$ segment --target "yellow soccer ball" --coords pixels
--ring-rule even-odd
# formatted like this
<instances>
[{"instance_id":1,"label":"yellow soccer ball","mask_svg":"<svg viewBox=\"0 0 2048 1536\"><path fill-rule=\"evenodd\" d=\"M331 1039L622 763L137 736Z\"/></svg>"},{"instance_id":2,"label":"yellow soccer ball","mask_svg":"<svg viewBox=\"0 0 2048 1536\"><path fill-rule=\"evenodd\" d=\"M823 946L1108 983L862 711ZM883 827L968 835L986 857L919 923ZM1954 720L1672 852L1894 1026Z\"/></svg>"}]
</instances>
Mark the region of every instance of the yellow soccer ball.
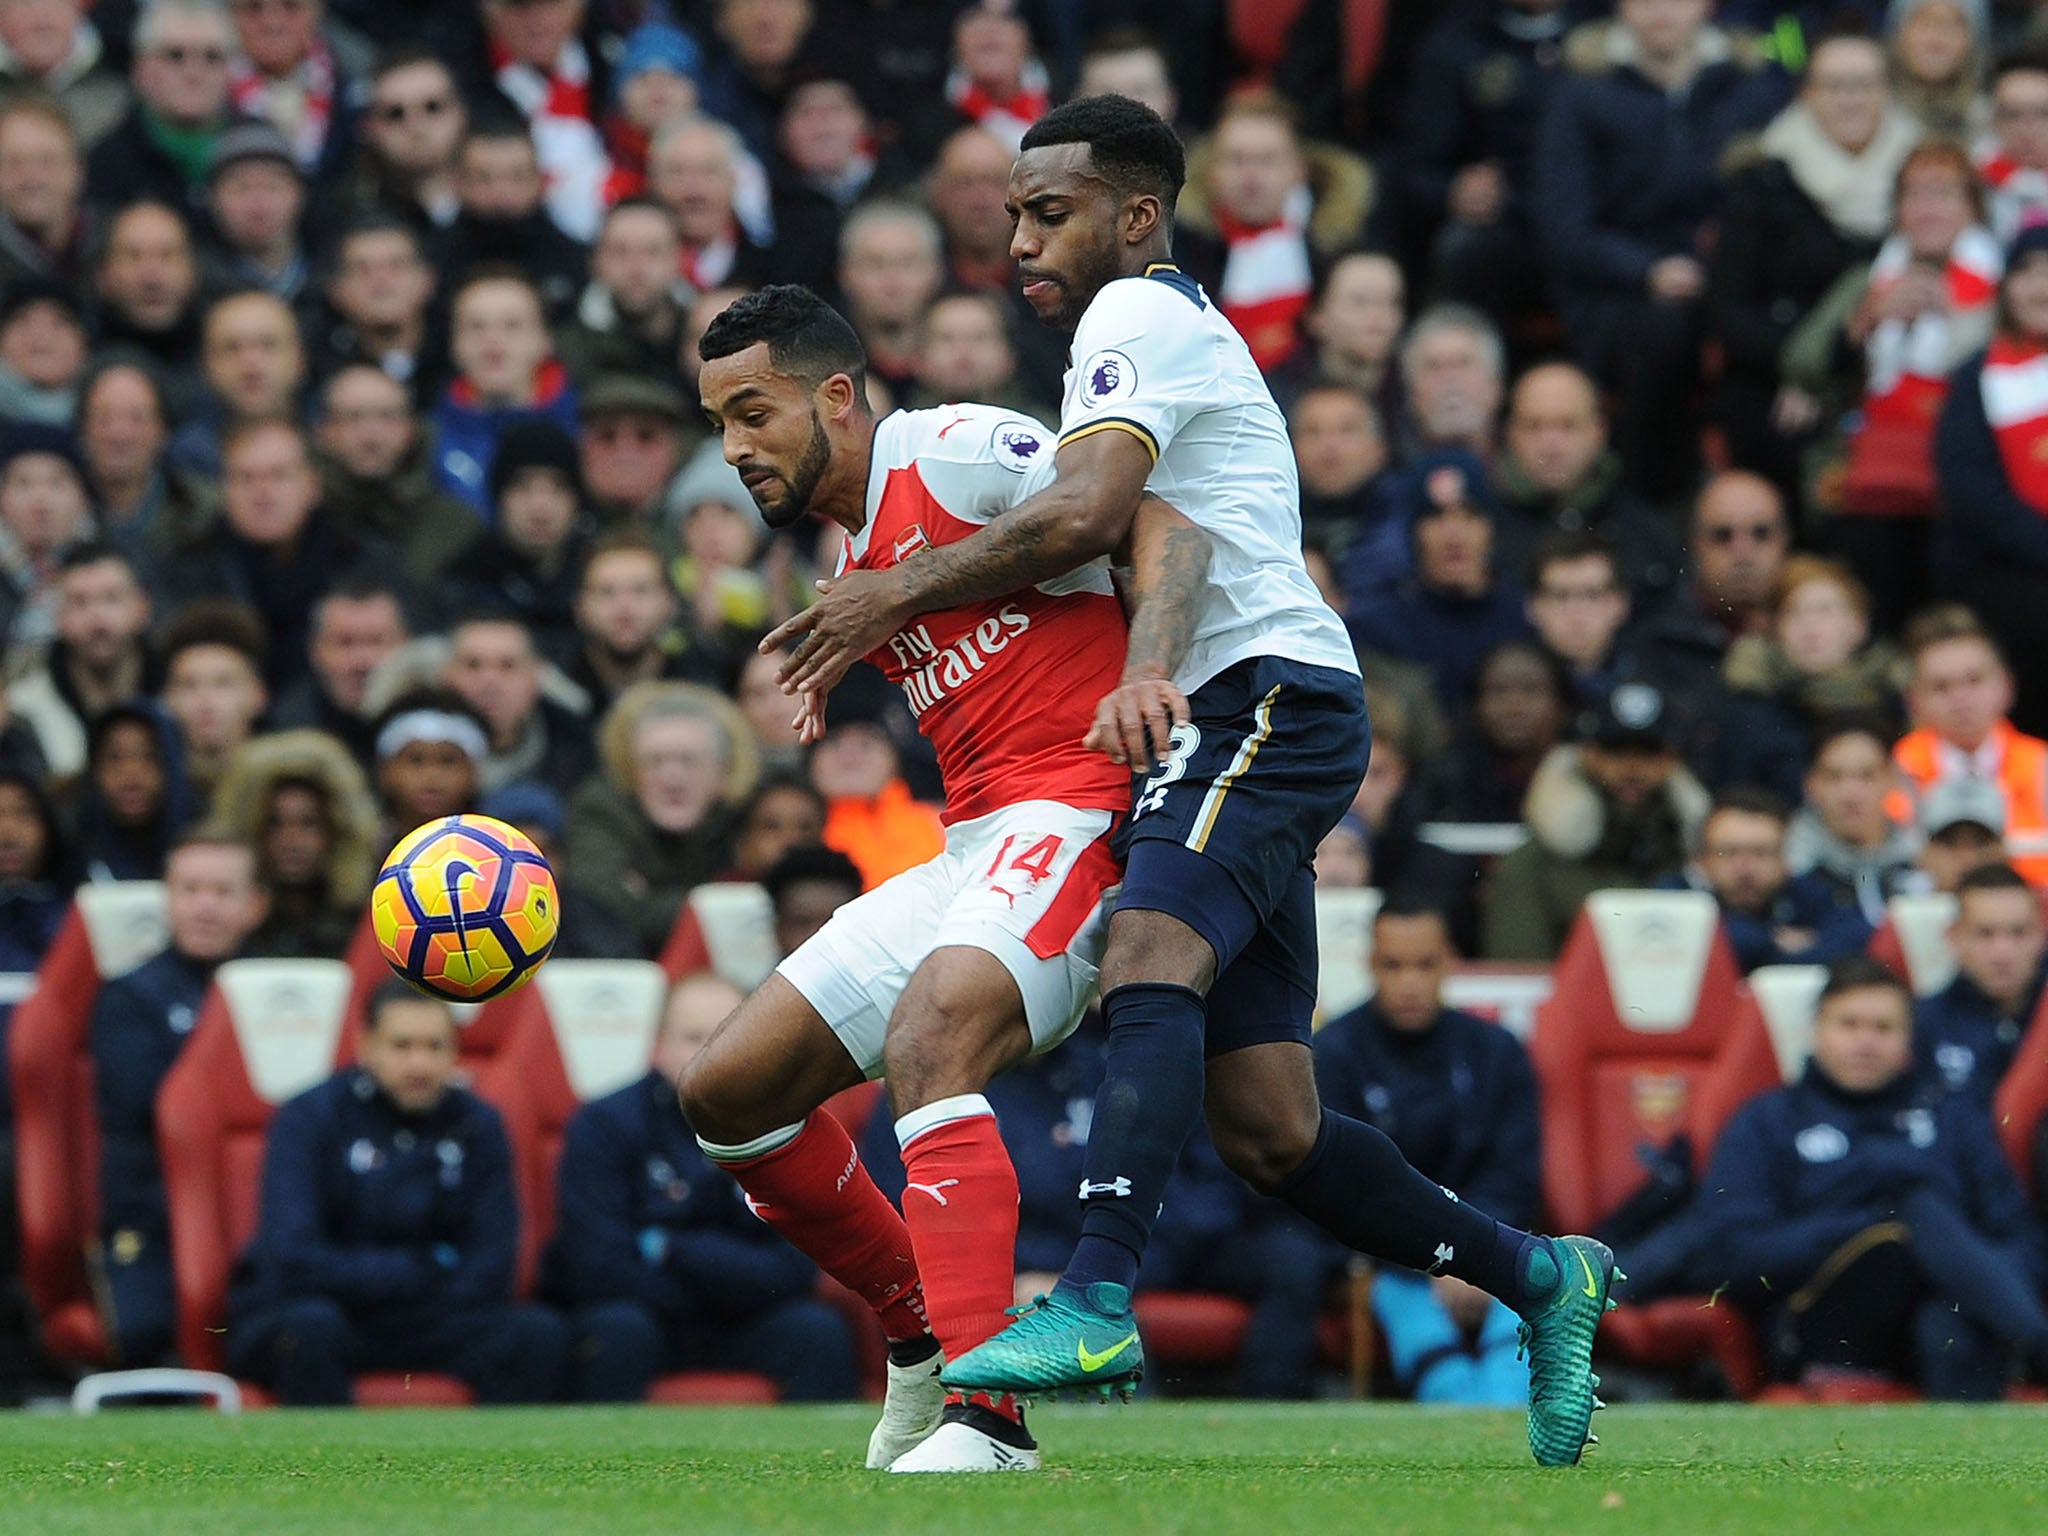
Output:
<instances>
[{"instance_id":1,"label":"yellow soccer ball","mask_svg":"<svg viewBox=\"0 0 2048 1536\"><path fill-rule=\"evenodd\" d=\"M391 850L372 891L371 912L381 951L395 972L420 990L454 1002L482 1002L523 985L550 953L558 933L559 899L554 876L545 858L525 835L502 821L478 815L457 815L430 822L407 835Z\"/></svg>"}]
</instances>

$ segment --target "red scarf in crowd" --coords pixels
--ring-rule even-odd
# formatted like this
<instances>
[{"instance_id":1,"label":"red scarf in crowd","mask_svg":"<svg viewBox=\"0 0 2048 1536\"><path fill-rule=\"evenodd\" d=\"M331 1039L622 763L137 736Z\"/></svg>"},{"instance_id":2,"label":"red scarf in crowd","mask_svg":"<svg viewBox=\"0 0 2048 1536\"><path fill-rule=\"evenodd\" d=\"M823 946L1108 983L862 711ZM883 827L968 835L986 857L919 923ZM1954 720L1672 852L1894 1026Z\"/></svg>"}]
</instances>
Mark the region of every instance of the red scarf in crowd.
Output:
<instances>
[{"instance_id":1,"label":"red scarf in crowd","mask_svg":"<svg viewBox=\"0 0 2048 1536\"><path fill-rule=\"evenodd\" d=\"M969 77L964 70L954 70L948 77L945 88L948 101L965 117L1000 138L1013 153L1020 147L1023 133L1050 108L1050 80L1043 66L1035 59L1026 62L1016 90L999 97Z\"/></svg>"},{"instance_id":2,"label":"red scarf in crowd","mask_svg":"<svg viewBox=\"0 0 2048 1536\"><path fill-rule=\"evenodd\" d=\"M2009 242L2024 224L2038 221L2048 208L2048 170L2024 165L2004 155L1994 155L1978 162L1978 173L1987 190L1993 231L2001 241Z\"/></svg>"},{"instance_id":3,"label":"red scarf in crowd","mask_svg":"<svg viewBox=\"0 0 2048 1536\"><path fill-rule=\"evenodd\" d=\"M728 225L727 231L716 240L699 246L682 245L679 258L679 274L692 288L701 293L723 285L736 267L739 250L740 232L736 225Z\"/></svg>"},{"instance_id":4,"label":"red scarf in crowd","mask_svg":"<svg viewBox=\"0 0 2048 1536\"><path fill-rule=\"evenodd\" d=\"M2008 480L2017 496L2048 517L2048 347L2037 341L1999 335L1989 347L1982 375L1982 401Z\"/></svg>"},{"instance_id":5,"label":"red scarf in crowd","mask_svg":"<svg viewBox=\"0 0 2048 1536\"><path fill-rule=\"evenodd\" d=\"M1870 423L1914 424L1929 432L1946 394L1948 378L1955 365L1953 322L1957 316L1993 304L2002 270L2002 250L1989 231L1974 225L1960 235L1949 252L1944 273L1948 309L1925 312L1909 322L1890 318L1877 326L1866 343L1865 419ZM1894 235L1883 244L1872 266L1869 293L1878 300L1909 271L1914 257L1902 236Z\"/></svg>"},{"instance_id":6,"label":"red scarf in crowd","mask_svg":"<svg viewBox=\"0 0 2048 1536\"><path fill-rule=\"evenodd\" d=\"M258 71L245 57L236 58L230 79L230 99L237 115L269 121L291 139L295 157L301 169L309 174L317 169L326 145L334 107L336 74L333 58L325 44L316 38L306 57L290 76L302 92L299 114L295 124L277 120L273 98L279 83Z\"/></svg>"},{"instance_id":7,"label":"red scarf in crowd","mask_svg":"<svg viewBox=\"0 0 2048 1536\"><path fill-rule=\"evenodd\" d=\"M570 381L566 368L557 359L549 358L539 365L533 377L531 402L515 409L538 410L555 404L568 389ZM484 409L476 385L466 376L458 375L449 387L449 398L458 407L469 410Z\"/></svg>"},{"instance_id":8,"label":"red scarf in crowd","mask_svg":"<svg viewBox=\"0 0 2048 1536\"><path fill-rule=\"evenodd\" d=\"M571 236L587 242L595 237L612 168L594 121L589 56L580 42L572 38L563 48L549 72L515 59L497 42L488 44L494 82L526 117L532 129L537 157L547 186L547 209L558 225Z\"/></svg>"},{"instance_id":9,"label":"red scarf in crowd","mask_svg":"<svg viewBox=\"0 0 2048 1536\"><path fill-rule=\"evenodd\" d=\"M1300 344L1299 318L1309 304L1313 281L1306 230L1312 199L1306 186L1291 193L1280 219L1264 226L1249 226L1217 210L1216 223L1227 250L1218 299L1222 312L1245 341L1257 365L1264 371L1285 359Z\"/></svg>"}]
</instances>

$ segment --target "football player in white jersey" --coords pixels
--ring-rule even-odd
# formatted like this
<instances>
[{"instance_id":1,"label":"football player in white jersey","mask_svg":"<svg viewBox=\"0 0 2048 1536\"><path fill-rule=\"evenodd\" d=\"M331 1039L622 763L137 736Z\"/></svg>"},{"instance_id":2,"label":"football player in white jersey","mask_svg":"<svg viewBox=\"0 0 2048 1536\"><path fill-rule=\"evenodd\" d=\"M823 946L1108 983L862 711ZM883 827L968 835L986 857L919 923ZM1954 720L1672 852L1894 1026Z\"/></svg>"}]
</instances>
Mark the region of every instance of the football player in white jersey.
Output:
<instances>
[{"instance_id":1,"label":"football player in white jersey","mask_svg":"<svg viewBox=\"0 0 2048 1536\"><path fill-rule=\"evenodd\" d=\"M801 646L782 676L791 690L829 688L848 664L925 611L1021 590L1118 548L1148 487L1184 512L1213 548L1210 578L1180 665L1134 630L1122 681L1097 710L1097 736L1136 771L1125 876L1099 977L1110 1048L1082 1185L1083 1237L1057 1287L1001 1334L945 1366L947 1385L980 1392L1129 1387L1143 1372L1130 1291L1178 1149L1204 1107L1218 1152L1253 1187L1284 1200L1355 1249L1419 1270L1452 1274L1501 1298L1525 1318L1532 1368L1529 1443L1539 1463L1576 1463L1589 1440L1594 1398L1590 1345L1615 1275L1612 1252L1591 1239L1540 1237L1499 1224L1414 1171L1378 1130L1321 1108L1309 1044L1316 978L1312 851L1351 803L1370 751L1357 663L1341 625L1319 598L1302 561L1296 472L1283 420L1240 338L1171 257L1171 214L1186 174L1182 146L1163 118L1125 97L1070 101L1026 133L1007 197L1023 294L1043 321L1074 336L1053 483L971 536L879 572L850 572L764 644Z\"/></svg>"}]
</instances>

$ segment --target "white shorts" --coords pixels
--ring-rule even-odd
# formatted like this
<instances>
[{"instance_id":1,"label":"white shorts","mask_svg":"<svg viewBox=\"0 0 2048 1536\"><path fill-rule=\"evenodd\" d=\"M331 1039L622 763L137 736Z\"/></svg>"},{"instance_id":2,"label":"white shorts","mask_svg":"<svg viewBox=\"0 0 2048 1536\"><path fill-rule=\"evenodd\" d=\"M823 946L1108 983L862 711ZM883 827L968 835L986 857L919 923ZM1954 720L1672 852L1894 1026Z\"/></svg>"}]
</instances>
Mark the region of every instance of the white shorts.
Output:
<instances>
[{"instance_id":1,"label":"white shorts","mask_svg":"<svg viewBox=\"0 0 2048 1536\"><path fill-rule=\"evenodd\" d=\"M1048 1050L1072 1032L1093 995L1105 942L1109 907L1121 870L1109 846L1110 812L1030 800L948 828L944 852L840 907L822 929L782 962L777 971L815 1007L868 1078L881 1076L887 1024L913 973L934 949L952 946L979 948L1001 962L1018 984L1035 1052Z\"/></svg>"}]
</instances>

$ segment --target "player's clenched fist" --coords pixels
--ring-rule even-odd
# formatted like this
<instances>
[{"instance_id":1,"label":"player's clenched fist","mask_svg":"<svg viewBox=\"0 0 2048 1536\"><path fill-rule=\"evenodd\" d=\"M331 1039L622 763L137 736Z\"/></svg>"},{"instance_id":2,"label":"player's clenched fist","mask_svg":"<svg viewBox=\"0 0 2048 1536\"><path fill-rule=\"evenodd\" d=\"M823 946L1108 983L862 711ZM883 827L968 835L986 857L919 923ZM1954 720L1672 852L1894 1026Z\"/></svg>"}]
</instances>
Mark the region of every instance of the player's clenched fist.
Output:
<instances>
[{"instance_id":1,"label":"player's clenched fist","mask_svg":"<svg viewBox=\"0 0 2048 1536\"><path fill-rule=\"evenodd\" d=\"M1189 708L1183 692L1168 679L1146 679L1123 683L1099 702L1093 724L1083 742L1085 748L1105 753L1113 761L1136 770L1147 770L1166 759L1174 727L1189 720Z\"/></svg>"}]
</instances>

